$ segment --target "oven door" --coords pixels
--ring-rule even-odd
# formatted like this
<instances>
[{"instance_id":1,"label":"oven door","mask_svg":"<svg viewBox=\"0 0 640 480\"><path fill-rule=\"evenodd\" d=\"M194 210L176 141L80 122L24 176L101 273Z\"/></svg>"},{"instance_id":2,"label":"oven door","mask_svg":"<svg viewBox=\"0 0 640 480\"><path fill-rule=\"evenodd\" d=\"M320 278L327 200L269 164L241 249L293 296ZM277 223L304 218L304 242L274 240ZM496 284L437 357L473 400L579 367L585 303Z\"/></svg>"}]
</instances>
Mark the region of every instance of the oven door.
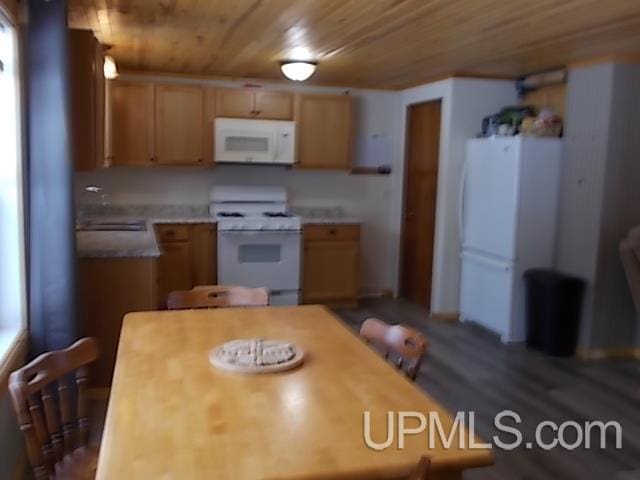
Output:
<instances>
[{"instance_id":1,"label":"oven door","mask_svg":"<svg viewBox=\"0 0 640 480\"><path fill-rule=\"evenodd\" d=\"M222 284L252 287L265 287L272 291L297 291L300 287L300 265L301 231L218 231L218 253L217 257L218 273L218 282Z\"/></svg>"}]
</instances>

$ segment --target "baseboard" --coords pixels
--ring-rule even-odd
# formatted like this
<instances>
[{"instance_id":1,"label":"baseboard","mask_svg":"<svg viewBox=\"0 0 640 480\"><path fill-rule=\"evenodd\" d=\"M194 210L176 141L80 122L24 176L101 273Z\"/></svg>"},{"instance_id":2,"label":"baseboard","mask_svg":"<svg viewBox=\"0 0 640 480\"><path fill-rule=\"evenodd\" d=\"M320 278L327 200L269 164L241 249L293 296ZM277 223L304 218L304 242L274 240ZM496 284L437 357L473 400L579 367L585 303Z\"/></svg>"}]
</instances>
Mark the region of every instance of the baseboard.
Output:
<instances>
[{"instance_id":1,"label":"baseboard","mask_svg":"<svg viewBox=\"0 0 640 480\"><path fill-rule=\"evenodd\" d=\"M621 359L640 359L640 348L626 347L620 348L602 348L598 349L584 348L578 348L576 352L576 357L583 360Z\"/></svg>"},{"instance_id":2,"label":"baseboard","mask_svg":"<svg viewBox=\"0 0 640 480\"><path fill-rule=\"evenodd\" d=\"M364 290L359 292L358 298L362 300L367 299L390 299L394 298L394 293L393 289L389 288L382 288L375 290Z\"/></svg>"},{"instance_id":3,"label":"baseboard","mask_svg":"<svg viewBox=\"0 0 640 480\"><path fill-rule=\"evenodd\" d=\"M431 320L440 321L450 321L454 322L459 320L459 312L431 312L430 314L430 318Z\"/></svg>"}]
</instances>

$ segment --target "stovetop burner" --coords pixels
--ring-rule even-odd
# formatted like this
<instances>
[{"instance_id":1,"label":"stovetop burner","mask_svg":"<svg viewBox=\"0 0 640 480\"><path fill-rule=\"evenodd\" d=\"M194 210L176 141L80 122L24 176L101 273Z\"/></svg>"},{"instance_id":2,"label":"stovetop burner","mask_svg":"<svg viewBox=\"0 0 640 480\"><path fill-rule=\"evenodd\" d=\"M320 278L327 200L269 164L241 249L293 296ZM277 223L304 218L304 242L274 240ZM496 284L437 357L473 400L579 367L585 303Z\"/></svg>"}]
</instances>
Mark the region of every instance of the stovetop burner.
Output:
<instances>
[{"instance_id":1,"label":"stovetop burner","mask_svg":"<svg viewBox=\"0 0 640 480\"><path fill-rule=\"evenodd\" d=\"M284 212L264 212L263 215L270 218L287 218L292 217L292 215L288 213Z\"/></svg>"},{"instance_id":2,"label":"stovetop burner","mask_svg":"<svg viewBox=\"0 0 640 480\"><path fill-rule=\"evenodd\" d=\"M219 211L218 216L223 217L227 217L240 218L245 216L243 213L239 212L220 212Z\"/></svg>"}]
</instances>

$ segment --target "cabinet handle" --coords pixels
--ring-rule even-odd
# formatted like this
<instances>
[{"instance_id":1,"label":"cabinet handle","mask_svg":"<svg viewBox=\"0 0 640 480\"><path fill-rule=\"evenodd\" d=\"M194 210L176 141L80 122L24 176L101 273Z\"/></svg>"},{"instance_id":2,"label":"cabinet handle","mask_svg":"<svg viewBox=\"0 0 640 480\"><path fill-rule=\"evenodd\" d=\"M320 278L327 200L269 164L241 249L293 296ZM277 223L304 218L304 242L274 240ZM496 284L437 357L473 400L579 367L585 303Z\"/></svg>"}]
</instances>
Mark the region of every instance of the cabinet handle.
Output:
<instances>
[{"instance_id":1,"label":"cabinet handle","mask_svg":"<svg viewBox=\"0 0 640 480\"><path fill-rule=\"evenodd\" d=\"M254 114L258 115L262 112L259 110L258 110L254 112L256 113Z\"/></svg>"},{"instance_id":2,"label":"cabinet handle","mask_svg":"<svg viewBox=\"0 0 640 480\"><path fill-rule=\"evenodd\" d=\"M165 230L165 235L169 237L171 237L175 236L175 232L172 230L167 230L166 232Z\"/></svg>"},{"instance_id":3,"label":"cabinet handle","mask_svg":"<svg viewBox=\"0 0 640 480\"><path fill-rule=\"evenodd\" d=\"M333 229L333 228L329 230L329 234L331 235L335 235L336 233L336 229Z\"/></svg>"},{"instance_id":4,"label":"cabinet handle","mask_svg":"<svg viewBox=\"0 0 640 480\"><path fill-rule=\"evenodd\" d=\"M198 158L197 161L198 163L202 163L204 161L203 158Z\"/></svg>"},{"instance_id":5,"label":"cabinet handle","mask_svg":"<svg viewBox=\"0 0 640 480\"><path fill-rule=\"evenodd\" d=\"M157 161L156 157L150 157L150 161L151 163L155 163Z\"/></svg>"}]
</instances>

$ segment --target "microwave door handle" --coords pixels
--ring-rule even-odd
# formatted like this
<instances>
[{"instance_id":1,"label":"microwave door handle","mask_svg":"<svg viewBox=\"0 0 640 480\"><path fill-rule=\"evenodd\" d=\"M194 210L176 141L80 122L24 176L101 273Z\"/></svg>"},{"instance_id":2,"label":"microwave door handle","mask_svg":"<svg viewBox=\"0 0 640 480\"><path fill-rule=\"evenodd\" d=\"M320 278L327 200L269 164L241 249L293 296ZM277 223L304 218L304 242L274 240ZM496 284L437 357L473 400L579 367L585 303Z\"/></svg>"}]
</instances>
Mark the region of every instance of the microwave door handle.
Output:
<instances>
[{"instance_id":1,"label":"microwave door handle","mask_svg":"<svg viewBox=\"0 0 640 480\"><path fill-rule=\"evenodd\" d=\"M276 134L272 134L273 150L271 161L275 163L277 158L279 158L279 133L274 133Z\"/></svg>"}]
</instances>

